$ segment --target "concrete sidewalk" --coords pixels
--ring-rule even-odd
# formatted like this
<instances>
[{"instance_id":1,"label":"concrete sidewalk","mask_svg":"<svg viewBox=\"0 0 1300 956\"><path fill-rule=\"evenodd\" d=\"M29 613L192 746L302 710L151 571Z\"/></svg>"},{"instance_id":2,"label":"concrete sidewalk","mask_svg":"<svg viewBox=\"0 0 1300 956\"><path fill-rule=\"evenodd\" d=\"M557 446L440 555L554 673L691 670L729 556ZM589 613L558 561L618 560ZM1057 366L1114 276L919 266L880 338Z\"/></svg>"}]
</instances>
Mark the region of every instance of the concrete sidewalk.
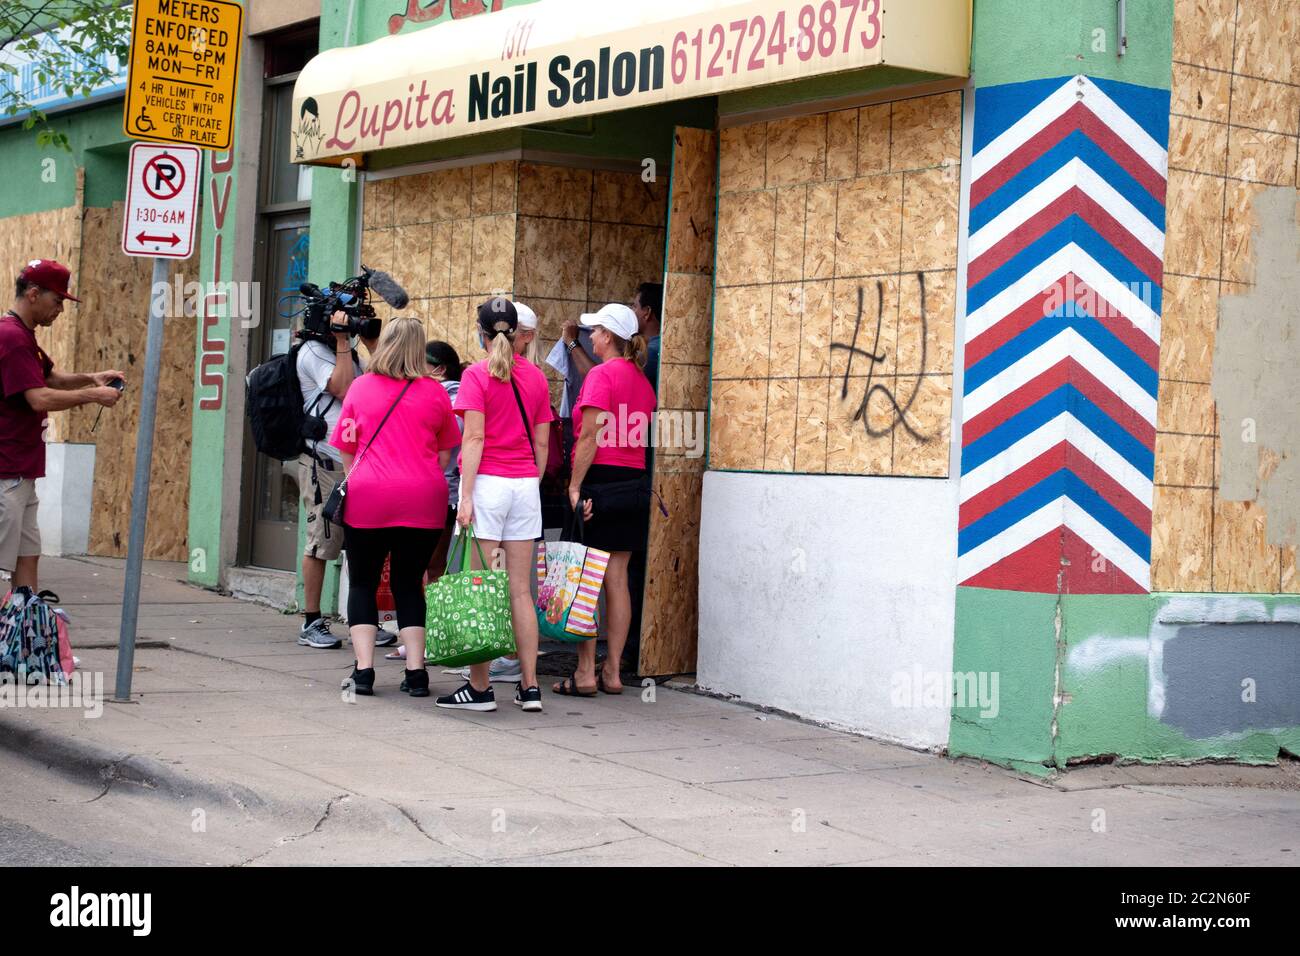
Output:
<instances>
[{"instance_id":1,"label":"concrete sidewalk","mask_svg":"<svg viewBox=\"0 0 1300 956\"><path fill-rule=\"evenodd\" d=\"M1293 864L1300 855L1300 793L1295 767L1095 768L1044 781L843 734L669 687L595 699L558 698L544 685L545 713L525 715L510 704L513 688L499 684L497 713L450 713L398 693L401 663L378 662L377 697L346 703L338 685L351 669L351 650L317 651L295 644L299 619L182 584L179 565L149 564L143 588L132 703L105 703L98 718L76 708L0 710L0 735L7 767L0 775L0 798L9 821L95 849L94 858L112 862L176 862L218 864L445 863L771 864ZM83 681L102 673L105 698L112 698L121 592L122 561L43 559L41 585L57 591L71 614ZM460 681L435 669L431 675L438 694Z\"/></svg>"}]
</instances>

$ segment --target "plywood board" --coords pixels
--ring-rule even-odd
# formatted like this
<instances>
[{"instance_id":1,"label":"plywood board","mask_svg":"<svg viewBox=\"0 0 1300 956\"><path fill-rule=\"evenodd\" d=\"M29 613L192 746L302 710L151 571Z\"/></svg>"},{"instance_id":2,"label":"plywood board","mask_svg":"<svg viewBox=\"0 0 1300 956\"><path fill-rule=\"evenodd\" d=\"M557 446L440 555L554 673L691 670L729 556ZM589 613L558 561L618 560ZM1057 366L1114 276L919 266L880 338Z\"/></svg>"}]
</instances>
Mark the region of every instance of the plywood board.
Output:
<instances>
[{"instance_id":1,"label":"plywood board","mask_svg":"<svg viewBox=\"0 0 1300 956\"><path fill-rule=\"evenodd\" d=\"M853 178L856 174L856 169L858 146L858 110L844 110L827 114L826 180L835 180Z\"/></svg>"},{"instance_id":2,"label":"plywood board","mask_svg":"<svg viewBox=\"0 0 1300 956\"><path fill-rule=\"evenodd\" d=\"M666 520L657 508L652 510L641 639L639 672L648 676L690 672L694 670L698 627L699 531L701 504L701 477L695 474L677 473L656 477L656 487L670 514Z\"/></svg>"},{"instance_id":3,"label":"plywood board","mask_svg":"<svg viewBox=\"0 0 1300 956\"><path fill-rule=\"evenodd\" d=\"M1278 586L1281 570L1279 549L1268 547L1266 535L1266 513L1261 506L1253 502L1233 502L1217 496L1214 503L1213 567L1212 588L1218 592L1267 593L1275 592Z\"/></svg>"},{"instance_id":4,"label":"plywood board","mask_svg":"<svg viewBox=\"0 0 1300 956\"><path fill-rule=\"evenodd\" d=\"M776 196L775 191L765 191L725 194L719 196L717 246L717 285L722 286L771 282L773 277Z\"/></svg>"},{"instance_id":5,"label":"plywood board","mask_svg":"<svg viewBox=\"0 0 1300 956\"><path fill-rule=\"evenodd\" d=\"M1153 587L1167 590L1266 593L1300 589L1294 578L1294 555L1267 545L1265 511L1257 505L1223 500L1218 489L1222 458L1217 449L1215 411L1210 389L1220 298L1250 292L1259 252L1253 240L1255 198L1266 189L1297 185L1296 153L1300 144L1300 4L1290 0L1175 0L1168 208L1155 473L1157 485L1152 544ZM1241 423L1225 422L1226 433L1234 436Z\"/></svg>"},{"instance_id":6,"label":"plywood board","mask_svg":"<svg viewBox=\"0 0 1300 956\"><path fill-rule=\"evenodd\" d=\"M12 294L12 282L27 262L34 258L51 258L68 265L72 273L71 285L75 294L80 287L82 278L77 267L80 253L81 208L79 200L75 205L60 209L0 219L0 261L3 265L8 294ZM69 301L60 317L49 328L38 330L37 337L42 348L58 368L65 371L74 370L76 334L80 309L77 304ZM70 413L60 412L50 415L47 436L51 441L70 441Z\"/></svg>"},{"instance_id":7,"label":"plywood board","mask_svg":"<svg viewBox=\"0 0 1300 956\"><path fill-rule=\"evenodd\" d=\"M591 214L593 171L532 163L520 163L518 177L518 211L521 216L543 216L556 218L588 220Z\"/></svg>"},{"instance_id":8,"label":"plywood board","mask_svg":"<svg viewBox=\"0 0 1300 956\"><path fill-rule=\"evenodd\" d=\"M1237 0L1175 0L1174 15L1174 59L1226 71L1232 69L1234 21L1237 8Z\"/></svg>"},{"instance_id":9,"label":"plywood board","mask_svg":"<svg viewBox=\"0 0 1300 956\"><path fill-rule=\"evenodd\" d=\"M639 283L662 281L664 256L664 230L660 227L592 222L587 283L588 299L602 303L629 303Z\"/></svg>"},{"instance_id":10,"label":"plywood board","mask_svg":"<svg viewBox=\"0 0 1300 956\"><path fill-rule=\"evenodd\" d=\"M720 170L719 193L726 193L764 188L767 138L767 123L758 123L724 129L720 135Z\"/></svg>"},{"instance_id":11,"label":"plywood board","mask_svg":"<svg viewBox=\"0 0 1300 956\"><path fill-rule=\"evenodd\" d=\"M665 267L666 271L684 274L713 274L716 236L717 172L717 135L709 131L679 128L675 132L674 172Z\"/></svg>"},{"instance_id":12,"label":"plywood board","mask_svg":"<svg viewBox=\"0 0 1300 956\"><path fill-rule=\"evenodd\" d=\"M1212 584L1211 568L1213 513L1213 491L1209 489L1180 488L1156 486L1154 496L1152 539L1152 588L1156 591L1210 591Z\"/></svg>"},{"instance_id":13,"label":"plywood board","mask_svg":"<svg viewBox=\"0 0 1300 956\"><path fill-rule=\"evenodd\" d=\"M472 239L471 292L484 297L497 294L507 294L512 290L514 273L516 216L511 213L474 218L473 222Z\"/></svg>"},{"instance_id":14,"label":"plywood board","mask_svg":"<svg viewBox=\"0 0 1300 956\"><path fill-rule=\"evenodd\" d=\"M698 441L707 431L708 363L711 350L709 313L715 233L714 204L719 137L713 132L680 128L675 131L672 182L667 231L664 324L661 360L661 408L678 405ZM695 666L698 620L699 528L704 458L677 454L678 449L665 449L655 457L655 487L665 499L669 516L652 507L639 666L641 674L691 673Z\"/></svg>"},{"instance_id":15,"label":"plywood board","mask_svg":"<svg viewBox=\"0 0 1300 956\"><path fill-rule=\"evenodd\" d=\"M592 225L584 220L546 218L520 215L515 252L515 293L522 298L535 297L586 301L587 296L588 264Z\"/></svg>"},{"instance_id":16,"label":"plywood board","mask_svg":"<svg viewBox=\"0 0 1300 956\"><path fill-rule=\"evenodd\" d=\"M766 187L771 187L820 181L825 178L826 138L826 114L816 114L768 122L766 160Z\"/></svg>"},{"instance_id":17,"label":"plywood board","mask_svg":"<svg viewBox=\"0 0 1300 956\"><path fill-rule=\"evenodd\" d=\"M938 95L901 100L892 104L891 129L891 169L895 171L914 170L940 166L956 166L961 160L961 93L953 92Z\"/></svg>"},{"instance_id":18,"label":"plywood board","mask_svg":"<svg viewBox=\"0 0 1300 956\"><path fill-rule=\"evenodd\" d=\"M838 184L835 268L836 276L874 275L899 272L902 252L902 194L903 176L865 176Z\"/></svg>"},{"instance_id":19,"label":"plywood board","mask_svg":"<svg viewBox=\"0 0 1300 956\"><path fill-rule=\"evenodd\" d=\"M122 556L126 554L143 370L147 335L147 317L152 271L150 259L125 257L119 252L123 206L119 202L109 209L86 209L82 240L82 273L78 293L83 299L76 351L76 371L118 368L125 372L131 385L115 408L105 411L96 429L91 431L97 409L87 406L73 411L77 440L94 442L96 450L89 548L91 554ZM182 314L165 319L145 550L145 558L178 561L187 560L188 509L196 321ZM172 263L171 280L183 282L193 276L193 260Z\"/></svg>"},{"instance_id":20,"label":"plywood board","mask_svg":"<svg viewBox=\"0 0 1300 956\"><path fill-rule=\"evenodd\" d=\"M668 191L666 178L656 174L649 179L650 171L639 173L600 170L595 172L591 182L592 188L590 218L594 221L663 227L666 220ZM588 210L583 210L580 218L588 218Z\"/></svg>"}]
</instances>

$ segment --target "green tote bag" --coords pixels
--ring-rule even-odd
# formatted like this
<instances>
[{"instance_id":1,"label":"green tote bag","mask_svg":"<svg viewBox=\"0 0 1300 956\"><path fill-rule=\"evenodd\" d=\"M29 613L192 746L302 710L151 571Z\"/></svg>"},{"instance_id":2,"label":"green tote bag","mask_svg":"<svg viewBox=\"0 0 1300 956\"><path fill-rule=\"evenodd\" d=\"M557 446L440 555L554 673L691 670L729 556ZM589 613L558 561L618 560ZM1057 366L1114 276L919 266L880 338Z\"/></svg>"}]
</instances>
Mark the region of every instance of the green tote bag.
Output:
<instances>
[{"instance_id":1,"label":"green tote bag","mask_svg":"<svg viewBox=\"0 0 1300 956\"><path fill-rule=\"evenodd\" d=\"M488 565L471 525L454 539L445 574L426 587L426 656L430 664L452 667L484 662L515 652L507 572L488 569L470 570L468 542L473 539L481 564ZM453 572L458 544L460 548L460 570Z\"/></svg>"}]
</instances>

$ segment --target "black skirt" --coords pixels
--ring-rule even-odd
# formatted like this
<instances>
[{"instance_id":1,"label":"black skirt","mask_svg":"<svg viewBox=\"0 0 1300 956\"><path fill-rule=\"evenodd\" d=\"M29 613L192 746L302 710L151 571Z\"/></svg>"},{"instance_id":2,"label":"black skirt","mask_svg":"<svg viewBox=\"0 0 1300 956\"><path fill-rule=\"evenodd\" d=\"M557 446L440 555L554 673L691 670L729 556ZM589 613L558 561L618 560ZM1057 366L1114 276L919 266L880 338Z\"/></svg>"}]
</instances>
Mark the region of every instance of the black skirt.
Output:
<instances>
[{"instance_id":1,"label":"black skirt","mask_svg":"<svg viewBox=\"0 0 1300 956\"><path fill-rule=\"evenodd\" d=\"M594 505L593 517L584 524L583 542L589 546L611 552L622 551L637 552L646 550L649 526L649 506L633 511L604 514L598 505ZM584 491L597 489L600 485L627 481L645 477L645 469L599 464L593 464L589 469L582 486Z\"/></svg>"}]
</instances>

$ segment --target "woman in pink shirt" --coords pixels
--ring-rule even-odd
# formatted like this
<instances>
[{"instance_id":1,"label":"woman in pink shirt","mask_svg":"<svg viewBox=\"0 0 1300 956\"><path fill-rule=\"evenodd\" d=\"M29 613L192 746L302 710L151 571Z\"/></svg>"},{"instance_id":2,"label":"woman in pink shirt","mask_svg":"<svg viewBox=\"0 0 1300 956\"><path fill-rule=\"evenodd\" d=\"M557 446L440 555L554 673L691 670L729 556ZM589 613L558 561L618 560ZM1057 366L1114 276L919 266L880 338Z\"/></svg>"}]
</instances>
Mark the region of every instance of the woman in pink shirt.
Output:
<instances>
[{"instance_id":1,"label":"woman in pink shirt","mask_svg":"<svg viewBox=\"0 0 1300 956\"><path fill-rule=\"evenodd\" d=\"M572 677L552 687L560 695L593 696L598 690L615 695L622 692L619 667L632 615L628 570L631 554L645 549L648 530L650 486L645 464L656 404L655 391L643 372L648 350L634 311L622 304L610 304L580 318L582 326L593 329L591 342L599 363L586 374L574 406L574 447L569 493L572 508L582 506L585 523L583 542L612 554L605 575L607 653L601 674L596 672L596 642L592 640L578 644L578 666Z\"/></svg>"},{"instance_id":2,"label":"woman in pink shirt","mask_svg":"<svg viewBox=\"0 0 1300 956\"><path fill-rule=\"evenodd\" d=\"M350 680L357 694L373 695L373 661L378 622L376 595L385 559L390 558L390 582L408 667L400 690L419 697L429 696L428 677L424 662L426 612L422 579L447 516L448 494L444 472L460 436L446 390L426 372L423 325L417 318L397 318L385 325L367 373L356 379L348 390L330 443L341 451L347 484L343 522L349 574L348 621L356 658Z\"/></svg>"},{"instance_id":3,"label":"woman in pink shirt","mask_svg":"<svg viewBox=\"0 0 1300 956\"><path fill-rule=\"evenodd\" d=\"M542 711L541 695L536 678L538 632L531 591L536 539L542 535L540 481L547 459L551 415L549 389L543 372L520 355L529 337L521 333L515 304L498 296L478 306L478 336L489 357L464 370L454 410L464 418L460 467L461 474L457 523L464 529L472 523L486 555L504 551L510 589L512 620L521 676L514 701L526 711ZM490 661L471 666L469 679L460 689L435 701L439 707L480 711L495 711L496 701L489 679ZM470 549L475 565L479 560L478 549Z\"/></svg>"}]
</instances>

